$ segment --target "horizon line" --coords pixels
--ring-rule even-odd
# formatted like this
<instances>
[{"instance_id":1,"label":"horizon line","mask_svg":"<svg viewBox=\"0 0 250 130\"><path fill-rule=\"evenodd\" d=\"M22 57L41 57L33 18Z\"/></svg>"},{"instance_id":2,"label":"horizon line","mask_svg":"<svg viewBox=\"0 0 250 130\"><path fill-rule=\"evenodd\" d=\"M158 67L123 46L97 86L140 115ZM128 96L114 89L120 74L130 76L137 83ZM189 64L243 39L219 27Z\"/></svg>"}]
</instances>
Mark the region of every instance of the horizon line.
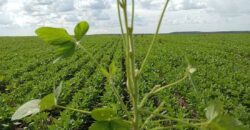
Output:
<instances>
[{"instance_id":1,"label":"horizon line","mask_svg":"<svg viewBox=\"0 0 250 130\"><path fill-rule=\"evenodd\" d=\"M239 30L241 31L179 31L169 32L163 33L159 33L159 35L170 34L195 34L210 33L250 33L250 30L244 30L246 31ZM0 35L0 37L30 37L35 36L37 35ZM97 33L93 34L87 34L87 36L100 35L121 35L121 33L104 33L102 34ZM134 33L134 35L152 35L155 33Z\"/></svg>"}]
</instances>

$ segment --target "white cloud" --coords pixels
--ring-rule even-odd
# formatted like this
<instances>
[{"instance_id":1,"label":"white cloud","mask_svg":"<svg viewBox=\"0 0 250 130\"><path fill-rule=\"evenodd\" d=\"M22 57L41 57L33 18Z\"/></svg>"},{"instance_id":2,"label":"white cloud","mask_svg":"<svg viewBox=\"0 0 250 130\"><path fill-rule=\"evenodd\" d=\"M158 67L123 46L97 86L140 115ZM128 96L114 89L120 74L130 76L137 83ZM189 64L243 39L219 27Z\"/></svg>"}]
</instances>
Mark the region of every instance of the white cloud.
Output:
<instances>
[{"instance_id":1,"label":"white cloud","mask_svg":"<svg viewBox=\"0 0 250 130\"><path fill-rule=\"evenodd\" d=\"M221 0L206 0L207 2L207 6L210 8L207 11L211 13L216 13L221 15L222 16L235 16L245 14L250 14L250 1L248 0L236 0L226 1L228 2Z\"/></svg>"},{"instance_id":2,"label":"white cloud","mask_svg":"<svg viewBox=\"0 0 250 130\"><path fill-rule=\"evenodd\" d=\"M96 20L109 20L110 18L107 12L105 11L94 10L91 12L91 16Z\"/></svg>"},{"instance_id":3,"label":"white cloud","mask_svg":"<svg viewBox=\"0 0 250 130\"><path fill-rule=\"evenodd\" d=\"M4 26L12 24L12 20L10 16L6 14L0 13L0 26Z\"/></svg>"},{"instance_id":4,"label":"white cloud","mask_svg":"<svg viewBox=\"0 0 250 130\"><path fill-rule=\"evenodd\" d=\"M33 0L35 6L36 4L39 5L48 5L53 3L53 0Z\"/></svg>"},{"instance_id":5,"label":"white cloud","mask_svg":"<svg viewBox=\"0 0 250 130\"><path fill-rule=\"evenodd\" d=\"M0 35L24 35L22 34L34 35L33 30L41 26L46 26L65 27L72 33L74 26L78 21L87 20L90 24L90 29L89 34L94 33L119 33L120 29L117 16L116 0L0 0ZM206 31L241 30L250 30L250 0L176 0L172 0L169 7L162 26L161 32L184 31ZM150 33L154 32L165 0L135 0L136 9L135 14L135 33ZM129 9L132 6L128 6ZM127 1L131 4L129 0Z\"/></svg>"},{"instance_id":6,"label":"white cloud","mask_svg":"<svg viewBox=\"0 0 250 130\"><path fill-rule=\"evenodd\" d=\"M37 0L27 0L22 4L24 5L24 9L26 12L27 13L39 15L44 15L57 12L62 12L73 11L75 9L74 6L74 1L70 0L52 0L54 1L46 0L41 0L43 1Z\"/></svg>"},{"instance_id":7,"label":"white cloud","mask_svg":"<svg viewBox=\"0 0 250 130\"><path fill-rule=\"evenodd\" d=\"M110 8L112 3L114 3L114 1L108 0L76 0L77 5L77 9L80 10L93 10L91 9L95 10L99 10L108 9Z\"/></svg>"},{"instance_id":8,"label":"white cloud","mask_svg":"<svg viewBox=\"0 0 250 130\"><path fill-rule=\"evenodd\" d=\"M55 7L55 10L60 12L71 11L75 9L74 6L74 1L72 0L60 0L54 4L53 7L54 9Z\"/></svg>"},{"instance_id":9,"label":"white cloud","mask_svg":"<svg viewBox=\"0 0 250 130\"><path fill-rule=\"evenodd\" d=\"M170 10L174 11L185 10L199 9L203 9L206 8L206 3L204 1L198 0L173 0L175 1L171 1L170 4Z\"/></svg>"},{"instance_id":10,"label":"white cloud","mask_svg":"<svg viewBox=\"0 0 250 130\"><path fill-rule=\"evenodd\" d=\"M0 6L1 6L7 3L7 0L0 0Z\"/></svg>"},{"instance_id":11,"label":"white cloud","mask_svg":"<svg viewBox=\"0 0 250 130\"><path fill-rule=\"evenodd\" d=\"M161 4L165 1L159 0L138 0L138 3L135 4L139 4L141 8L148 9L156 9L161 5L163 5Z\"/></svg>"},{"instance_id":12,"label":"white cloud","mask_svg":"<svg viewBox=\"0 0 250 130\"><path fill-rule=\"evenodd\" d=\"M74 14L68 14L70 15L66 15L63 17L65 21L70 22L74 22L74 23L79 21L78 16Z\"/></svg>"}]
</instances>

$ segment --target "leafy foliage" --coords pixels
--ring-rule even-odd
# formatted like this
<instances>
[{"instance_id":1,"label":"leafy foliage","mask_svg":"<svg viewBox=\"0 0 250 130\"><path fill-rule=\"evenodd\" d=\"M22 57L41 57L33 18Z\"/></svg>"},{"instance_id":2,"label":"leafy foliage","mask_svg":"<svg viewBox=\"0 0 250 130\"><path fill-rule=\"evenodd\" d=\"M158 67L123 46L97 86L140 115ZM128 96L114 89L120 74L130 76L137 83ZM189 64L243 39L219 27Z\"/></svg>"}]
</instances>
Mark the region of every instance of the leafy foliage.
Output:
<instances>
[{"instance_id":1,"label":"leafy foliage","mask_svg":"<svg viewBox=\"0 0 250 130\"><path fill-rule=\"evenodd\" d=\"M214 102L212 103L205 109L206 113L206 118L210 121L214 120L215 118L222 115L223 113L223 106L221 102Z\"/></svg>"},{"instance_id":2,"label":"leafy foliage","mask_svg":"<svg viewBox=\"0 0 250 130\"><path fill-rule=\"evenodd\" d=\"M223 115L223 106L221 102L216 101L209 105L206 109L206 116L208 120L209 124L206 126L208 129L219 130L247 130L247 128L243 126L243 124L237 119L228 115Z\"/></svg>"},{"instance_id":3,"label":"leafy foliage","mask_svg":"<svg viewBox=\"0 0 250 130\"><path fill-rule=\"evenodd\" d=\"M75 42L72 37L68 34L66 30L62 28L61 28L43 27L40 28L36 30L36 34L47 43L56 46L58 46L56 53L57 57L58 57L56 61L62 58L66 58L67 57L72 56L75 50L76 45Z\"/></svg>"},{"instance_id":4,"label":"leafy foliage","mask_svg":"<svg viewBox=\"0 0 250 130\"><path fill-rule=\"evenodd\" d=\"M52 93L48 95L41 99L41 102L39 103L39 107L41 111L47 110L51 110L51 109L55 108L55 107L57 103L55 102L57 102L56 99L55 95Z\"/></svg>"},{"instance_id":5,"label":"leafy foliage","mask_svg":"<svg viewBox=\"0 0 250 130\"><path fill-rule=\"evenodd\" d=\"M34 99L34 100L29 101L24 104L18 108L14 114L12 115L11 120L18 120L30 115L36 114L36 113L40 112L39 103L42 101L38 99Z\"/></svg>"},{"instance_id":6,"label":"leafy foliage","mask_svg":"<svg viewBox=\"0 0 250 130\"><path fill-rule=\"evenodd\" d=\"M109 73L105 68L101 67L99 69L100 71L106 78L110 78L110 74Z\"/></svg>"},{"instance_id":7,"label":"leafy foliage","mask_svg":"<svg viewBox=\"0 0 250 130\"><path fill-rule=\"evenodd\" d=\"M94 123L90 126L89 130L130 130L130 125L127 123L119 119L115 119L117 120L105 121L98 121Z\"/></svg>"},{"instance_id":8,"label":"leafy foliage","mask_svg":"<svg viewBox=\"0 0 250 130\"><path fill-rule=\"evenodd\" d=\"M50 94L46 96L43 99L39 100L41 99L36 99L29 101L25 103L16 110L16 111L12 116L11 120L18 120L30 115L33 115L45 110L49 110L53 109L56 105L56 103L57 105L55 96L52 92L52 94Z\"/></svg>"},{"instance_id":9,"label":"leafy foliage","mask_svg":"<svg viewBox=\"0 0 250 130\"><path fill-rule=\"evenodd\" d=\"M184 117L204 117L204 109L208 104L203 102L217 98L223 101L226 112L242 121L246 125L249 120L249 113L247 112L249 95L249 91L247 88L249 76L247 74L250 72L248 68L249 62L247 58L249 55L249 34L217 34L215 35L165 35L161 36L162 43L157 44L150 59L140 80L141 94L145 93L152 85L161 83L174 81L185 68L184 64L187 63L183 59L183 54L187 54L192 57L195 62L196 66L199 70L192 77L198 89L200 101L195 98L193 90L188 81L162 93L146 103L150 110L155 110L154 104L160 99L167 102L165 107L167 112L170 116L183 118ZM75 108L82 108L97 107L104 105L117 104L112 92L109 95L104 86L105 81L93 62L91 62L84 52L79 51L69 59L53 65L50 58L54 55L48 52L53 49L43 44L35 38L29 37L22 37L20 38L0 38L0 49L1 47L0 55L2 62L0 69L1 73L4 77L4 82L1 86L5 87L4 84L15 83L17 87L7 93L2 92L0 96L0 125L4 123L4 128L12 127L9 117L16 109L16 105L34 98L39 98L38 93L45 95L51 93L53 86L62 80L65 80L60 98L63 104ZM87 36L85 46L92 52L95 58L107 67L114 59L117 70L115 77L116 84L120 84L123 79L122 48L115 43L119 43L119 36L99 36L91 37ZM52 128L68 129L73 128L75 129L86 128L92 120L88 116L66 110L64 111L56 111L61 115L54 115L54 113L46 112L53 121L49 125L56 125ZM150 36L136 36L138 55L137 53L138 62L145 54L145 49ZM207 129L211 129L216 126L223 124L225 117L220 118L216 117ZM28 128L35 123L22 120ZM28 117L32 119L38 119L41 115L37 113L36 118L34 116ZM231 122L238 122L235 118ZM168 121L171 125L176 123ZM221 44L221 39L226 40ZM123 87L117 87L122 91ZM179 50L186 52L182 54ZM31 51L31 48L38 48ZM181 97L177 97L177 92ZM243 126L236 125L238 128ZM18 48L24 48L19 51ZM186 126L181 127L186 129Z\"/></svg>"},{"instance_id":10,"label":"leafy foliage","mask_svg":"<svg viewBox=\"0 0 250 130\"><path fill-rule=\"evenodd\" d=\"M125 121L118 118L116 113L113 109L109 108L96 108L98 109L94 109L91 113L92 118L96 120L96 122L91 125L90 130L129 130L130 128L130 124Z\"/></svg>"},{"instance_id":11,"label":"leafy foliage","mask_svg":"<svg viewBox=\"0 0 250 130\"><path fill-rule=\"evenodd\" d=\"M75 37L77 41L76 41L70 36L66 30L62 28L44 27L39 28L35 31L39 38L43 39L45 42L51 45L57 46L58 47L56 50L56 55L58 58L54 61L56 62L61 59L64 58L68 57L73 55L75 51L77 45L76 42L80 40L87 32L89 28L89 26L87 22L85 21L78 23L75 28Z\"/></svg>"},{"instance_id":12,"label":"leafy foliage","mask_svg":"<svg viewBox=\"0 0 250 130\"><path fill-rule=\"evenodd\" d=\"M76 40L79 41L80 41L87 32L89 28L89 24L85 21L81 21L83 22L79 22L76 26L74 30Z\"/></svg>"},{"instance_id":13,"label":"leafy foliage","mask_svg":"<svg viewBox=\"0 0 250 130\"><path fill-rule=\"evenodd\" d=\"M250 130L244 126L243 125L240 121L235 118L232 117L228 115L226 115L218 117L210 123L207 127L208 129L217 130Z\"/></svg>"},{"instance_id":14,"label":"leafy foliage","mask_svg":"<svg viewBox=\"0 0 250 130\"><path fill-rule=\"evenodd\" d=\"M115 61L112 61L112 62L109 67L109 71L110 75L114 76L116 74L117 68L115 65Z\"/></svg>"},{"instance_id":15,"label":"leafy foliage","mask_svg":"<svg viewBox=\"0 0 250 130\"><path fill-rule=\"evenodd\" d=\"M108 121L113 119L116 118L117 115L116 114L114 110L110 108L96 108L98 109L94 109L91 113L92 118L98 121Z\"/></svg>"},{"instance_id":16,"label":"leafy foliage","mask_svg":"<svg viewBox=\"0 0 250 130\"><path fill-rule=\"evenodd\" d=\"M68 43L74 43L74 40L73 39L64 28L60 28L46 27L43 27L39 28L35 31L39 38L43 39L45 42L51 45L60 45L58 46Z\"/></svg>"},{"instance_id":17,"label":"leafy foliage","mask_svg":"<svg viewBox=\"0 0 250 130\"><path fill-rule=\"evenodd\" d=\"M55 96L56 100L59 100L59 97L62 91L63 82L60 82L60 84L56 89L55 87L53 92Z\"/></svg>"}]
</instances>

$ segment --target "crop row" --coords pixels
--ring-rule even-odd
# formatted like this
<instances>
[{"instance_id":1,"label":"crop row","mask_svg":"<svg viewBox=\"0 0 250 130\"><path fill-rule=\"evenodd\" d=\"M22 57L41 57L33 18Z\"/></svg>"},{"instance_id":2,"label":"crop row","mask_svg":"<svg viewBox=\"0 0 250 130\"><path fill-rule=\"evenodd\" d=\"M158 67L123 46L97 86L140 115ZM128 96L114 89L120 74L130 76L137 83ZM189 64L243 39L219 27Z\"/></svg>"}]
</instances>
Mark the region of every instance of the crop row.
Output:
<instances>
[{"instance_id":1,"label":"crop row","mask_svg":"<svg viewBox=\"0 0 250 130\"><path fill-rule=\"evenodd\" d=\"M195 119L204 117L204 109L211 100L220 100L224 102L226 112L240 119L244 124L248 124L250 117L249 113L250 97L250 75L250 60L250 39L249 34L216 34L180 35L163 35L159 36L154 46L138 83L141 97L156 85L162 85L171 83L182 78L187 66L186 57L193 67L197 68L197 72L195 72L191 79L186 80L153 96L146 104L152 112L159 105L161 101L165 102L163 113L180 118L191 118ZM5 128L17 127L21 128L26 126L32 129L86 129L93 121L90 116L67 110L58 109L56 110L43 112L37 115L27 118L18 125L14 125L10 120L11 115L19 105L29 100L36 98L40 98L52 92L53 88L59 85L60 81L64 81L62 93L59 100L60 105L75 108L87 110L92 110L93 108L106 106L120 109L118 104L109 84L106 79L99 71L96 65L85 52L79 49L74 56L53 64L53 49L35 38L27 37L14 40L9 38L0 38L1 49L0 56L1 63L0 67L0 124L4 124ZM88 36L83 44L93 55L98 62L105 67L108 68L112 61L115 63L117 70L114 80L115 85L118 89L123 100L129 105L125 84L125 70L123 53L120 37L108 35ZM136 51L136 67L139 68L151 41L152 35L135 35ZM174 124L177 122L165 121L164 124ZM155 123L148 127L152 127L159 124Z\"/></svg>"},{"instance_id":2,"label":"crop row","mask_svg":"<svg viewBox=\"0 0 250 130\"><path fill-rule=\"evenodd\" d=\"M193 75L192 80L188 80L164 91L155 97L153 97L148 105L153 106L152 109L159 105L159 98L166 102L166 112L171 116L185 118L195 118L204 116L204 109L211 100L220 100L224 102L226 111L238 118L246 124L249 120L250 115L245 113L249 113L249 98L250 100L249 92L250 78L249 76L250 72L248 68L250 67L249 54L249 40L247 43L246 36L244 40L238 35L233 35L229 38L222 35L177 35L168 35L166 36L161 36L158 41L154 46L151 55L140 80L140 87L143 88L141 94L148 92L151 87L156 84L168 84L180 79L183 75L187 66L187 62L185 60L185 56L189 59L192 65L197 68L197 72ZM145 53L146 49L151 36L136 37L136 39L139 43L137 47L137 63L139 67ZM222 44L220 39L224 39Z\"/></svg>"},{"instance_id":3,"label":"crop row","mask_svg":"<svg viewBox=\"0 0 250 130\"><path fill-rule=\"evenodd\" d=\"M22 73L21 76L17 77L16 88L6 93L1 94L2 99L0 103L4 105L1 108L3 113L1 113L0 117L2 117L3 122L6 122L10 117L13 112L13 108L14 110L16 105L17 106L25 101L35 98L40 98L48 93L52 92L53 88L58 85L60 81L65 80L65 89L70 91L64 91L65 96L62 99L62 103L67 104L70 100L70 96L72 97L74 93L76 93L80 87L83 87L82 84L84 80L88 79L88 75L90 76L96 71L94 67L96 66L85 53L80 50L78 50L75 56L72 57L58 63L52 65L52 61L43 66L39 66L30 71ZM97 60L102 59L103 55L102 51L111 51L115 44L111 43L109 39L105 39L101 41L94 44L90 42L84 45L86 47L93 53Z\"/></svg>"}]
</instances>

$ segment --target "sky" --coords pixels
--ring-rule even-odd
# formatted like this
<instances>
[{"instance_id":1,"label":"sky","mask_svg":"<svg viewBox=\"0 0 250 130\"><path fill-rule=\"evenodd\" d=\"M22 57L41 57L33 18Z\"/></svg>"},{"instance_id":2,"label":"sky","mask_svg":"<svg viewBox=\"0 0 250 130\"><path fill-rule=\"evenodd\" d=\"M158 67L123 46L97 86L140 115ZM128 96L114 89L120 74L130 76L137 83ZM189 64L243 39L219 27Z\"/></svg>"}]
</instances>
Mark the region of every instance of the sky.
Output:
<instances>
[{"instance_id":1,"label":"sky","mask_svg":"<svg viewBox=\"0 0 250 130\"><path fill-rule=\"evenodd\" d=\"M89 34L109 34L120 33L120 29L117 16L116 0L0 0L0 36L18 36L35 35L34 30L42 26L62 27L67 29L70 34L72 34L74 26L77 22L85 20L89 22L90 26ZM186 31L201 31L205 32L218 31L245 31L250 30L250 0L170 0L166 15L165 15L160 32L164 33ZM161 11L166 0L135 0L135 24L134 33L151 33L155 32L156 27Z\"/></svg>"}]
</instances>

